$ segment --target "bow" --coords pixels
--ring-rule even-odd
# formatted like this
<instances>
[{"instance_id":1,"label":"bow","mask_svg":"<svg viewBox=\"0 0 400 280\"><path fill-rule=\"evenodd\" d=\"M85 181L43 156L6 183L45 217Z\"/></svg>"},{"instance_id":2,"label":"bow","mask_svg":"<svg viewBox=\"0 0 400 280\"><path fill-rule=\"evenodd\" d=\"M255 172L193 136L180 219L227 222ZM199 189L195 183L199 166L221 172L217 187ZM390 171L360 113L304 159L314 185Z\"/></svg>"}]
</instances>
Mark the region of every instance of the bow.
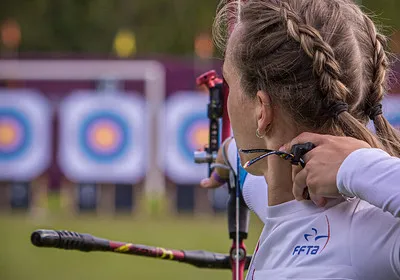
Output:
<instances>
[{"instance_id":1,"label":"bow","mask_svg":"<svg viewBox=\"0 0 400 280\"><path fill-rule=\"evenodd\" d=\"M195 152L195 163L208 163L209 167L208 174L211 175L213 168L220 165L213 164L215 162L222 138L228 139L229 135L226 131L230 132L230 128L229 119L226 118L226 102L228 91L228 87L224 86L223 80L218 78L215 71L212 70L203 74L197 78L196 82L199 86L204 85L208 88L210 95L210 102L207 107L207 115L209 119L209 144L204 151L199 152ZM228 183L229 197L227 208L229 237L232 241L229 256L232 272L232 280L242 280L244 272L246 260L246 248L244 244L244 239L246 239L248 231L249 211L244 202L240 189L241 182L240 181L240 167L238 162L236 176L230 163L226 160L225 164L230 171L230 179ZM220 126L221 120L225 120L222 127L223 131ZM221 130L226 133L221 136Z\"/></svg>"},{"instance_id":2,"label":"bow","mask_svg":"<svg viewBox=\"0 0 400 280\"><path fill-rule=\"evenodd\" d=\"M224 269L232 269L232 280L243 280L244 270L248 268L252 257L247 255L244 241L248 236L249 210L245 204L240 190L241 180L240 172L244 172L238 160L237 169L237 174L234 173L232 166L229 166L230 172L230 179L228 183L229 197L227 208L229 238L233 241L228 255L204 251L192 251L169 249L113 241L93 236L89 234L84 234L68 231L38 230L32 233L31 241L35 246L77 250L88 252L93 251L105 251L151 257L191 264L198 267ZM210 93L210 102L207 109L210 122L208 147L203 152L195 152L195 163L208 163L210 176L214 167L215 160L222 141L230 137L230 124L227 112L226 105L229 90L221 78L217 77L216 72L212 70L198 77L196 81L198 85L206 85ZM228 15L228 24L229 34L233 29L234 25L239 19L241 1L239 0L238 5L234 12ZM233 0L227 0L228 3Z\"/></svg>"},{"instance_id":3,"label":"bow","mask_svg":"<svg viewBox=\"0 0 400 280\"><path fill-rule=\"evenodd\" d=\"M240 172L246 172L240 166L239 158L238 156L237 173L236 176L230 164L225 160L230 170L230 179L228 183L229 197L227 208L229 238L233 240L229 253L232 270L232 280L243 280L247 256L246 248L244 242L248 234L249 214L249 210L245 204L240 188L243 183L241 180ZM215 161L221 140L224 141L230 136L230 124L226 106L229 89L223 81L217 77L215 71L211 70L196 79L197 85L206 85L210 93L210 102L208 106L208 116L210 123L209 145L203 153L203 157L209 165L209 177L213 168L211 163ZM237 6L232 13L228 13L228 33L231 33L235 24L239 20L241 0L239 0ZM219 118L223 120L222 131L222 137L220 137ZM195 162L201 162L195 157Z\"/></svg>"}]
</instances>

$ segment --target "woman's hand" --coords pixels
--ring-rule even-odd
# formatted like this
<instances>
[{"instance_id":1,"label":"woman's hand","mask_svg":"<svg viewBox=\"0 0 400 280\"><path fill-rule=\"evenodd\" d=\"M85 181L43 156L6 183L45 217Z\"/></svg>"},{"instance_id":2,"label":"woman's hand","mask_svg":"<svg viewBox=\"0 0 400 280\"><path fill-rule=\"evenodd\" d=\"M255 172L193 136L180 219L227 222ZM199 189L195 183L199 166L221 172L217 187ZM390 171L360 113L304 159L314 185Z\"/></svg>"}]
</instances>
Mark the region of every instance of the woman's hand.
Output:
<instances>
[{"instance_id":1,"label":"woman's hand","mask_svg":"<svg viewBox=\"0 0 400 280\"><path fill-rule=\"evenodd\" d=\"M294 168L293 177L293 194L297 200L303 200L303 192L306 186L314 203L319 206L323 206L327 203L325 198L334 198L340 196L337 187L336 177L341 165L347 156L354 151L363 148L371 148L369 144L363 141L348 137L341 137L329 135L323 135L311 133L302 133L291 141L280 148L281 151L290 152L292 145L310 142L317 146L303 157L306 163L305 169L298 168Z\"/></svg>"},{"instance_id":2,"label":"woman's hand","mask_svg":"<svg viewBox=\"0 0 400 280\"><path fill-rule=\"evenodd\" d=\"M225 184L229 179L229 171L230 170L219 167L215 167L210 177L205 179L201 180L200 185L201 187L206 188L216 188L221 186ZM216 159L216 163L222 164L226 164L224 161L222 153L222 149L226 149L225 151L227 155L227 149L231 140L232 139L230 139L226 141L225 145L222 145L218 151L217 157Z\"/></svg>"}]
</instances>

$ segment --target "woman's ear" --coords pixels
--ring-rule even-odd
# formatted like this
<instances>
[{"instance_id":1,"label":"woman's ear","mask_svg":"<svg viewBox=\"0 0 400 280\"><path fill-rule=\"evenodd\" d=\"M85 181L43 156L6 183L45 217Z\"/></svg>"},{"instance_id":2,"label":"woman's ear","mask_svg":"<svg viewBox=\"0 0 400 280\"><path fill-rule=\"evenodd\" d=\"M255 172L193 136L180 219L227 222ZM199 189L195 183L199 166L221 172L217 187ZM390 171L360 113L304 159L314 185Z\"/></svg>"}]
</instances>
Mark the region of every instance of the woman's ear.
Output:
<instances>
[{"instance_id":1,"label":"woman's ear","mask_svg":"<svg viewBox=\"0 0 400 280\"><path fill-rule=\"evenodd\" d=\"M261 90L257 92L256 100L257 98L257 111L256 109L257 114L256 119L257 117L257 128L260 135L265 135L267 131L268 126L271 124L273 117L273 113L271 103L271 99L269 95L265 92Z\"/></svg>"}]
</instances>

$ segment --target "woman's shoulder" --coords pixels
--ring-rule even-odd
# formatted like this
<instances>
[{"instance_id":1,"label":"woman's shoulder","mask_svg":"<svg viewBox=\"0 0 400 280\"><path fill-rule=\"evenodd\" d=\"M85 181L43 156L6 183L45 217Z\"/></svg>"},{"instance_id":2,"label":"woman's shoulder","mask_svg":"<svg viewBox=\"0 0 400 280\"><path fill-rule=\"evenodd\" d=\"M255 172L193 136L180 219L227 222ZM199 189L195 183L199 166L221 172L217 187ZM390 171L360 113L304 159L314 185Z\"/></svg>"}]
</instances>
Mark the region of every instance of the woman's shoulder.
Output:
<instances>
[{"instance_id":1,"label":"woman's shoulder","mask_svg":"<svg viewBox=\"0 0 400 280\"><path fill-rule=\"evenodd\" d=\"M350 229L350 250L353 265L360 275L364 275L377 276L373 279L399 279L400 275L400 220L388 212L374 206L365 201L360 200L354 212Z\"/></svg>"},{"instance_id":2,"label":"woman's shoulder","mask_svg":"<svg viewBox=\"0 0 400 280\"><path fill-rule=\"evenodd\" d=\"M396 227L400 231L400 219L395 217L390 213L383 210L363 200L359 200L354 210L352 219L352 223L359 228L371 228L375 231L385 231L391 228Z\"/></svg>"},{"instance_id":3,"label":"woman's shoulder","mask_svg":"<svg viewBox=\"0 0 400 280\"><path fill-rule=\"evenodd\" d=\"M357 218L376 218L380 217L384 218L388 218L396 222L396 221L400 221L399 218L394 217L392 214L369 203L369 202L359 199L357 199L356 206L354 210L354 217Z\"/></svg>"},{"instance_id":4,"label":"woman's shoulder","mask_svg":"<svg viewBox=\"0 0 400 280\"><path fill-rule=\"evenodd\" d=\"M327 211L336 216L341 217L347 216L351 220L353 224L367 220L371 224L379 223L383 221L387 222L396 223L400 222L400 219L395 217L391 214L363 200L357 198L350 201L343 200L339 203L335 203L332 207L328 207Z\"/></svg>"},{"instance_id":5,"label":"woman's shoulder","mask_svg":"<svg viewBox=\"0 0 400 280\"><path fill-rule=\"evenodd\" d=\"M367 202L357 198L353 200L349 201L342 199L332 199L325 208L324 211L319 212L316 216L327 216L332 225L333 231L335 227L343 234L357 238L358 235L364 236L368 235L367 239L373 239L381 235L396 234L400 234L400 219L395 217L388 212L385 212L381 209L374 206Z\"/></svg>"}]
</instances>

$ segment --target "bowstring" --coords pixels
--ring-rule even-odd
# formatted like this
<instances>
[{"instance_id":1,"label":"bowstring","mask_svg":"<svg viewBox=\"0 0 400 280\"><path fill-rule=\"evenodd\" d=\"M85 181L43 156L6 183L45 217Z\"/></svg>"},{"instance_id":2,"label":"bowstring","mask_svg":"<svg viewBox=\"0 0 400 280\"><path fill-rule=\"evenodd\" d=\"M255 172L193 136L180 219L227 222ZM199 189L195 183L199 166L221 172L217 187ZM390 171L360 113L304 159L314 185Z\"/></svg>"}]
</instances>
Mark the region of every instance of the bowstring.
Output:
<instances>
[{"instance_id":1,"label":"bowstring","mask_svg":"<svg viewBox=\"0 0 400 280\"><path fill-rule=\"evenodd\" d=\"M240 163L239 154L237 157L237 174L235 185L236 199L235 203L236 213L235 217L236 223L235 232L236 230L236 241L235 239L236 247L235 258L236 270L235 268L236 275L235 280L241 280L243 279L239 279L239 250L240 243L239 240L239 229L240 229L239 225L240 217L239 213L240 207L240 176L239 171L240 173L240 169L239 167ZM239 23L240 19L241 4L241 0L236 0L237 4L236 11L236 17L231 17L228 13L228 33L232 31L234 27L235 24ZM233 18L233 22L229 25L229 21L232 20ZM230 0L227 0L228 4Z\"/></svg>"},{"instance_id":2,"label":"bowstring","mask_svg":"<svg viewBox=\"0 0 400 280\"><path fill-rule=\"evenodd\" d=\"M236 190L236 261L235 259L236 265L236 280L242 280L240 279L239 278L239 249L239 226L240 218L239 220L240 196L240 187L241 182L240 177L240 159L238 154L237 161L237 171Z\"/></svg>"},{"instance_id":3,"label":"bowstring","mask_svg":"<svg viewBox=\"0 0 400 280\"><path fill-rule=\"evenodd\" d=\"M239 262L240 264L239 257L239 250L240 252L239 245L239 232L240 228L239 225L240 219L239 215L240 205L240 190L241 186L240 184L242 183L240 179L240 159L238 155L237 173L236 194L236 280L241 280L243 279L239 279ZM238 0L237 11L237 18L236 23L237 25L240 21L241 1L242 0Z\"/></svg>"}]
</instances>

